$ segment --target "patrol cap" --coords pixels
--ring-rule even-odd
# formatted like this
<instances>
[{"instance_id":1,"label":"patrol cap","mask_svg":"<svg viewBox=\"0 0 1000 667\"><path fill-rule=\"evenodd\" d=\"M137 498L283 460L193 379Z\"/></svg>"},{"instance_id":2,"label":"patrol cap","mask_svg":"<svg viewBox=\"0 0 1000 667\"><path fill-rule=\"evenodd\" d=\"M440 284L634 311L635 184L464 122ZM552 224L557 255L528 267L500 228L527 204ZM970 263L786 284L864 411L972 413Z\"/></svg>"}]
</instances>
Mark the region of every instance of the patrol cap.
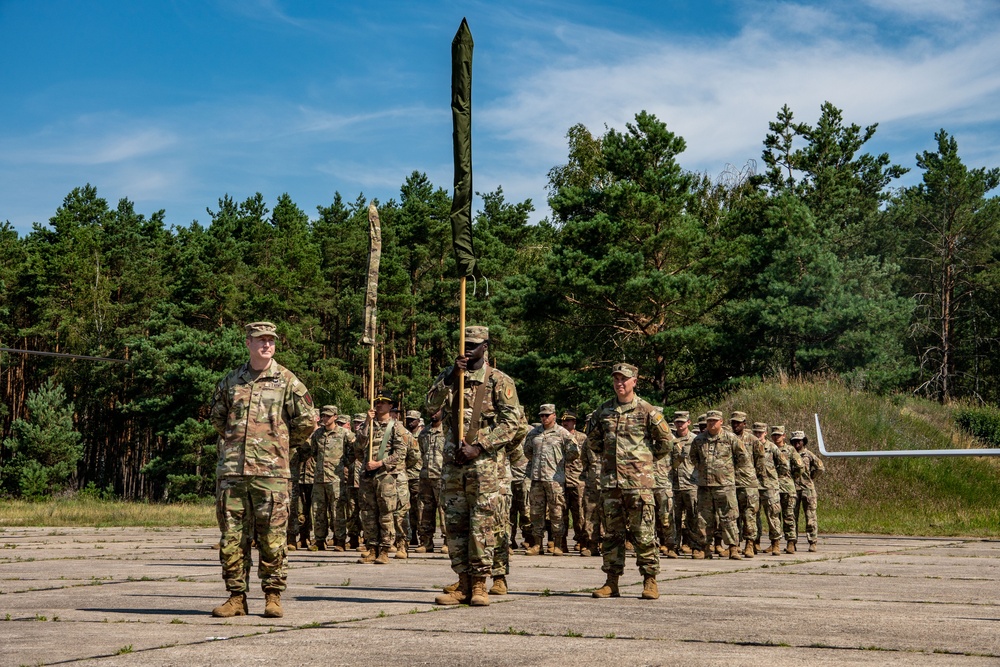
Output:
<instances>
[{"instance_id":1,"label":"patrol cap","mask_svg":"<svg viewBox=\"0 0 1000 667\"><path fill-rule=\"evenodd\" d=\"M363 413L357 413L353 415L353 422L357 423L360 422L365 422L367 419L367 415Z\"/></svg>"},{"instance_id":2,"label":"patrol cap","mask_svg":"<svg viewBox=\"0 0 1000 667\"><path fill-rule=\"evenodd\" d=\"M465 339L467 343L471 342L476 344L480 344L489 340L489 331L488 327L482 326L467 326L465 329Z\"/></svg>"},{"instance_id":3,"label":"patrol cap","mask_svg":"<svg viewBox=\"0 0 1000 667\"><path fill-rule=\"evenodd\" d=\"M701 425L705 425L707 422L707 415L703 413L703 414L699 415L697 419L698 424Z\"/></svg>"},{"instance_id":4,"label":"patrol cap","mask_svg":"<svg viewBox=\"0 0 1000 667\"><path fill-rule=\"evenodd\" d=\"M771 435L785 435L785 426L781 425L777 426L771 426Z\"/></svg>"},{"instance_id":5,"label":"patrol cap","mask_svg":"<svg viewBox=\"0 0 1000 667\"><path fill-rule=\"evenodd\" d=\"M752 428L753 432L757 432L762 433L767 431L767 424L762 422L754 422Z\"/></svg>"},{"instance_id":6,"label":"patrol cap","mask_svg":"<svg viewBox=\"0 0 1000 667\"><path fill-rule=\"evenodd\" d=\"M706 423L710 420L722 420L722 412L718 410L710 410L705 414Z\"/></svg>"},{"instance_id":7,"label":"patrol cap","mask_svg":"<svg viewBox=\"0 0 1000 667\"><path fill-rule=\"evenodd\" d=\"M790 439L791 441L800 440L805 440L805 433L802 431L793 431Z\"/></svg>"},{"instance_id":8,"label":"patrol cap","mask_svg":"<svg viewBox=\"0 0 1000 667\"><path fill-rule=\"evenodd\" d=\"M539 409L538 414L539 416L544 415L548 415L555 414L556 410L554 404L542 404Z\"/></svg>"},{"instance_id":9,"label":"patrol cap","mask_svg":"<svg viewBox=\"0 0 1000 667\"><path fill-rule=\"evenodd\" d=\"M561 417L561 421L570 420L577 420L577 415L575 411L571 410L565 410Z\"/></svg>"},{"instance_id":10,"label":"patrol cap","mask_svg":"<svg viewBox=\"0 0 1000 667\"><path fill-rule=\"evenodd\" d=\"M320 411L320 415L324 417L335 416L338 414L338 409L336 405L324 405Z\"/></svg>"},{"instance_id":11,"label":"patrol cap","mask_svg":"<svg viewBox=\"0 0 1000 667\"><path fill-rule=\"evenodd\" d=\"M255 322L250 323L245 326L246 335L248 338L264 336L269 336L276 337L276 327L273 323L265 321Z\"/></svg>"},{"instance_id":12,"label":"patrol cap","mask_svg":"<svg viewBox=\"0 0 1000 667\"><path fill-rule=\"evenodd\" d=\"M689 420L690 416L688 411L675 411L673 415L673 422L685 422Z\"/></svg>"},{"instance_id":13,"label":"patrol cap","mask_svg":"<svg viewBox=\"0 0 1000 667\"><path fill-rule=\"evenodd\" d=\"M626 363L617 363L612 368L612 375L616 374L620 374L627 378L635 378L638 374L638 370L636 366Z\"/></svg>"},{"instance_id":14,"label":"patrol cap","mask_svg":"<svg viewBox=\"0 0 1000 667\"><path fill-rule=\"evenodd\" d=\"M337 416L335 423L339 425L346 425L350 420L347 414L342 414Z\"/></svg>"},{"instance_id":15,"label":"patrol cap","mask_svg":"<svg viewBox=\"0 0 1000 667\"><path fill-rule=\"evenodd\" d=\"M421 413L417 410L408 410L405 415L406 420L420 420L422 417Z\"/></svg>"},{"instance_id":16,"label":"patrol cap","mask_svg":"<svg viewBox=\"0 0 1000 667\"><path fill-rule=\"evenodd\" d=\"M744 422L747 420L747 416L745 412L739 411L735 411L731 413L730 420L732 422Z\"/></svg>"},{"instance_id":17,"label":"patrol cap","mask_svg":"<svg viewBox=\"0 0 1000 667\"><path fill-rule=\"evenodd\" d=\"M392 392L384 388L381 388L375 393L374 402L385 402L394 403L394 398Z\"/></svg>"}]
</instances>

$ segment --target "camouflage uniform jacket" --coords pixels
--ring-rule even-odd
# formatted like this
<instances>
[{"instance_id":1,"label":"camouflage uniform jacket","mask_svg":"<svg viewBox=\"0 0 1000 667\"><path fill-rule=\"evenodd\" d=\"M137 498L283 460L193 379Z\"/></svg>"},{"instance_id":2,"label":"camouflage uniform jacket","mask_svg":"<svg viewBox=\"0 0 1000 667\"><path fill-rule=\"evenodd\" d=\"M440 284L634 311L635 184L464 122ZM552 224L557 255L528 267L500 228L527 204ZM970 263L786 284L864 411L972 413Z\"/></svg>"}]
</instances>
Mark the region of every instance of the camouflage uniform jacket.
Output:
<instances>
[{"instance_id":1,"label":"camouflage uniform jacket","mask_svg":"<svg viewBox=\"0 0 1000 667\"><path fill-rule=\"evenodd\" d=\"M395 474L400 471L405 463L408 450L411 446L412 436L399 421L393 420L384 423L375 419L373 423L372 456L373 460L381 460L384 465L375 471L375 476L380 477L386 474ZM362 463L361 471L365 471L364 464L368 459L368 443L366 429L359 431L364 436L359 438L355 452L356 460ZM379 459L379 453L383 436L390 425L392 429L386 443L385 454L384 458Z\"/></svg>"},{"instance_id":2,"label":"camouflage uniform jacket","mask_svg":"<svg viewBox=\"0 0 1000 667\"><path fill-rule=\"evenodd\" d=\"M807 490L815 492L814 480L825 471L825 466L816 454L805 448L800 451L795 452L800 456L803 466L800 475L795 478L795 482L796 490Z\"/></svg>"},{"instance_id":3,"label":"camouflage uniform jacket","mask_svg":"<svg viewBox=\"0 0 1000 667\"><path fill-rule=\"evenodd\" d=\"M687 435L676 437L671 447L671 482L674 490L688 490L694 489L698 487L696 469L690 458L691 447L696 435L689 431Z\"/></svg>"},{"instance_id":4,"label":"camouflage uniform jacket","mask_svg":"<svg viewBox=\"0 0 1000 667\"><path fill-rule=\"evenodd\" d=\"M495 461L498 449L506 448L509 452L516 447L516 440L522 428L517 393L514 381L503 372L493 369L488 382L480 415L480 423L475 443L482 449L482 453L473 463L484 457ZM454 369L452 365L438 376L426 395L426 408L431 414L443 407L443 420L445 436L444 462L454 462L454 456L457 446L456 435L453 431L454 411L458 408L455 387L444 382L451 377ZM472 409L476 390L486 377L487 366L485 365L474 371L466 370L464 377L464 405Z\"/></svg>"},{"instance_id":5,"label":"camouflage uniform jacket","mask_svg":"<svg viewBox=\"0 0 1000 667\"><path fill-rule=\"evenodd\" d=\"M523 446L525 456L530 460L530 475L532 481L554 481L565 485L565 462L580 459L579 445L572 434L559 424L555 424L549 430L542 427L536 427L528 433Z\"/></svg>"},{"instance_id":6,"label":"camouflage uniform jacket","mask_svg":"<svg viewBox=\"0 0 1000 667\"><path fill-rule=\"evenodd\" d=\"M418 438L418 442L422 460L422 465L419 475L421 479L440 479L443 463L444 437L443 425L429 427L422 430Z\"/></svg>"},{"instance_id":7,"label":"camouflage uniform jacket","mask_svg":"<svg viewBox=\"0 0 1000 667\"><path fill-rule=\"evenodd\" d=\"M581 454L581 458L584 462L584 473L585 487L588 489L599 489L601 480L602 457L596 453L588 446L584 443Z\"/></svg>"},{"instance_id":8,"label":"camouflage uniform jacket","mask_svg":"<svg viewBox=\"0 0 1000 667\"><path fill-rule=\"evenodd\" d=\"M745 430L742 436L737 436L741 442L744 450L744 456L742 463L738 464L735 472L736 486L740 488L752 488L756 489L758 485L757 472L756 466L759 460L759 454L757 446L760 440Z\"/></svg>"},{"instance_id":9,"label":"camouflage uniform jacket","mask_svg":"<svg viewBox=\"0 0 1000 667\"><path fill-rule=\"evenodd\" d=\"M669 451L673 436L662 414L646 401L637 396L629 403L621 404L615 399L606 402L595 411L587 430L587 446L601 458L601 488L642 489L654 489L653 458L666 455Z\"/></svg>"},{"instance_id":10,"label":"camouflage uniform jacket","mask_svg":"<svg viewBox=\"0 0 1000 667\"><path fill-rule=\"evenodd\" d=\"M780 493L795 495L796 491L795 481L802 473L804 466L801 457L790 444L786 442L778 447L779 454L783 461L784 466L778 468L779 478L779 487ZM787 470L787 474L784 474L783 470Z\"/></svg>"},{"instance_id":11,"label":"camouflage uniform jacket","mask_svg":"<svg viewBox=\"0 0 1000 667\"><path fill-rule=\"evenodd\" d=\"M411 433L410 443L406 453L405 462L406 479L409 481L419 480L423 464L422 457L418 441L419 435L414 435Z\"/></svg>"},{"instance_id":12,"label":"camouflage uniform jacket","mask_svg":"<svg viewBox=\"0 0 1000 667\"><path fill-rule=\"evenodd\" d=\"M706 431L698 434L691 445L691 459L696 469L700 487L736 486L736 469L746 465L748 454L742 441L730 431L722 430L714 436Z\"/></svg>"},{"instance_id":13,"label":"camouflage uniform jacket","mask_svg":"<svg viewBox=\"0 0 1000 667\"><path fill-rule=\"evenodd\" d=\"M305 483L327 483L340 481L344 458L345 442L348 435L354 436L347 429L335 424L332 429L321 427L314 432L310 439L308 444L300 448L301 453L310 457L312 470L311 479Z\"/></svg>"},{"instance_id":14,"label":"camouflage uniform jacket","mask_svg":"<svg viewBox=\"0 0 1000 667\"><path fill-rule=\"evenodd\" d=\"M579 487L585 485L584 472L584 462L581 455L571 460L567 459L565 462L565 480L567 485ZM578 430L575 430L569 433L574 440L579 450L585 449L586 435Z\"/></svg>"},{"instance_id":15,"label":"camouflage uniform jacket","mask_svg":"<svg viewBox=\"0 0 1000 667\"><path fill-rule=\"evenodd\" d=\"M293 373L272 360L266 369L256 376L248 362L231 372L216 385L209 418L219 435L217 477L252 476L290 478L289 457L291 448L304 444L314 429L314 410L312 400L305 385L300 382Z\"/></svg>"},{"instance_id":16,"label":"camouflage uniform jacket","mask_svg":"<svg viewBox=\"0 0 1000 667\"><path fill-rule=\"evenodd\" d=\"M759 441L760 461L758 468L758 477L759 489L774 492L779 492L779 477L783 474L788 475L788 460L782 457L777 446L771 440Z\"/></svg>"}]
</instances>

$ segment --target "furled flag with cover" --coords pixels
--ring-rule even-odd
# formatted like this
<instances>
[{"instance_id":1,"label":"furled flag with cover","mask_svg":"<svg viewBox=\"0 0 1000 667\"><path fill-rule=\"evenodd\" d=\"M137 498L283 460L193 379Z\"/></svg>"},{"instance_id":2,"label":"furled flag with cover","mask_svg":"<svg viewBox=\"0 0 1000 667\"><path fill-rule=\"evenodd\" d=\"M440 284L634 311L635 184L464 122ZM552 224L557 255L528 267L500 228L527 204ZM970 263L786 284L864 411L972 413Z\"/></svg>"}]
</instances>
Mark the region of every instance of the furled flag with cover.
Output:
<instances>
[{"instance_id":1,"label":"furled flag with cover","mask_svg":"<svg viewBox=\"0 0 1000 667\"><path fill-rule=\"evenodd\" d=\"M368 270L366 282L366 289L364 323L364 332L360 344L374 346L376 337L376 308L381 248L381 235L379 214L374 203L369 206L368 214L369 224L369 251Z\"/></svg>"},{"instance_id":2,"label":"furled flag with cover","mask_svg":"<svg viewBox=\"0 0 1000 667\"><path fill-rule=\"evenodd\" d=\"M452 101L454 160L454 193L450 217L452 225L454 253L460 277L472 276L476 271L476 258L473 245L472 224L472 192L471 97L473 41L467 22L464 17L452 43Z\"/></svg>"}]
</instances>

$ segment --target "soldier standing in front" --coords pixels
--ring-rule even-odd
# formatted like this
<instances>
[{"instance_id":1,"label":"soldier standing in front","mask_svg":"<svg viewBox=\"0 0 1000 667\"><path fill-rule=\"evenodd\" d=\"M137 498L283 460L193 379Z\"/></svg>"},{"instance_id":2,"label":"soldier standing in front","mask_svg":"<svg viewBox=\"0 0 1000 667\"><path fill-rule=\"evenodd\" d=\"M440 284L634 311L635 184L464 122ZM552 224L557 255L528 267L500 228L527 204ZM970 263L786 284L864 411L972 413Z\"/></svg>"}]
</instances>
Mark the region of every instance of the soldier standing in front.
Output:
<instances>
[{"instance_id":1,"label":"soldier standing in front","mask_svg":"<svg viewBox=\"0 0 1000 667\"><path fill-rule=\"evenodd\" d=\"M219 434L216 511L221 532L220 553L224 580L231 597L211 613L218 618L248 614L247 596L252 540L256 537L258 548L258 573L265 596L265 617L283 617L280 597L287 585L286 531L289 511L290 449L302 445L313 431L315 411L307 389L294 374L273 360L276 343L276 326L269 322L254 322L246 326L246 343L250 360L228 374L216 387L210 413L210 421Z\"/></svg>"},{"instance_id":2,"label":"soldier standing in front","mask_svg":"<svg viewBox=\"0 0 1000 667\"><path fill-rule=\"evenodd\" d=\"M616 396L602 405L594 412L587 429L587 446L602 459L601 483L604 527L602 570L606 573L606 583L592 593L595 598L619 597L619 579L624 571L626 539L634 545L637 564L644 578L642 599L655 599L659 597L656 579L659 569L659 555L655 536L653 486L653 459L668 454L673 436L661 413L635 393L639 370L631 364L620 363L613 366L611 382Z\"/></svg>"},{"instance_id":3,"label":"soldier standing in front","mask_svg":"<svg viewBox=\"0 0 1000 667\"><path fill-rule=\"evenodd\" d=\"M742 558L738 551L739 536L737 530L738 507L736 493L736 470L746 463L747 456L744 446L738 437L731 432L722 429L722 412L715 410L706 412L706 427L693 441L691 449L691 459L697 471L698 483L698 548L693 551L693 558L711 558L711 538L715 534L717 520L721 525L722 538L730 559L738 560Z\"/></svg>"},{"instance_id":4,"label":"soldier standing in front","mask_svg":"<svg viewBox=\"0 0 1000 667\"><path fill-rule=\"evenodd\" d=\"M497 452L503 448L512 453L519 427L518 399L514 380L488 364L489 329L481 326L466 327L464 354L456 359L455 364L439 375L427 394L426 407L431 414L442 408L445 437L442 500L445 508L447 539L452 568L459 576L458 586L451 592L436 597L436 605L456 605L466 601L475 607L490 604L485 581L493 572L495 541L495 501L500 483L497 465ZM470 425L461 442L457 442L458 379L464 376L464 403L472 409Z\"/></svg>"}]
</instances>

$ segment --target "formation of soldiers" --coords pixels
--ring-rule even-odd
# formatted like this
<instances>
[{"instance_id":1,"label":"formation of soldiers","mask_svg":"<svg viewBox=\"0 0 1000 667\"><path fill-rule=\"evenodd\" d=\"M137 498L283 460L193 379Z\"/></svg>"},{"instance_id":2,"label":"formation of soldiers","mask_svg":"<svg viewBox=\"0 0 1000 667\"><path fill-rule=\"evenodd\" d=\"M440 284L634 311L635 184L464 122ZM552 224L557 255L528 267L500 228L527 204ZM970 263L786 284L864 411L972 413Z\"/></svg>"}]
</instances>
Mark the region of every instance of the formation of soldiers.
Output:
<instances>
[{"instance_id":1,"label":"formation of soldiers","mask_svg":"<svg viewBox=\"0 0 1000 667\"><path fill-rule=\"evenodd\" d=\"M755 422L747 429L747 414L736 411L724 426L722 413L711 409L693 423L687 411L676 411L668 424L661 410L636 395L638 368L623 362L612 367L613 397L587 416L585 428L577 430L577 413L544 403L537 411L538 422L529 427L513 379L489 364L487 327L467 327L465 353L437 377L424 400L429 426L420 411L410 409L401 420L392 393L380 389L368 414L342 415L334 404L315 410L307 391L291 372L272 361L275 325L265 322L247 325L247 344L252 360L220 381L212 406L212 422L220 433L219 476L220 557L230 599L212 612L223 617L245 614L251 538L257 541L266 616L280 616L289 550L362 551L359 563L386 564L414 553L447 553L458 579L434 599L437 605L489 605L489 596L507 594L510 554L522 547L527 556L568 555L568 526L572 524L574 549L583 557L602 556L606 583L592 593L596 598L617 597L627 551L633 551L644 580L641 598L658 599L659 558L751 558L760 553L779 555L783 536L786 554L796 553L799 512L805 513L809 551L817 551L816 480L825 468L802 431L792 431L786 443L786 427ZM433 540L439 529L444 542L438 547Z\"/></svg>"}]
</instances>

